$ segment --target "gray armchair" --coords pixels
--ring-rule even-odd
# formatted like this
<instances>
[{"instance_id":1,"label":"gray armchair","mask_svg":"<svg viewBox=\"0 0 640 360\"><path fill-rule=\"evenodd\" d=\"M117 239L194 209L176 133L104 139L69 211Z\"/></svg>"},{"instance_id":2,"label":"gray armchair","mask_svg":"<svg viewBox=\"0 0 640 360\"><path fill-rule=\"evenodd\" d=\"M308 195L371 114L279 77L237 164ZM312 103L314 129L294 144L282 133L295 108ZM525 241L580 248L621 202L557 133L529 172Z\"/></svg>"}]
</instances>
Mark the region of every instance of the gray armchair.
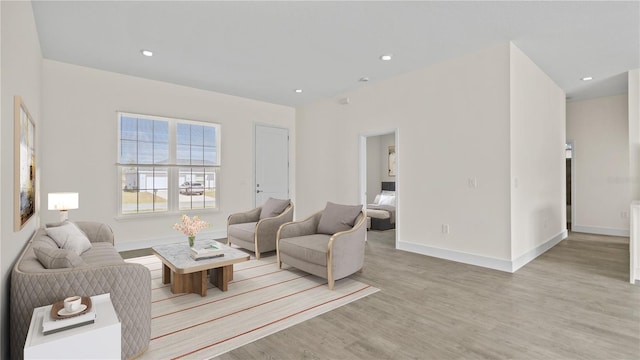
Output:
<instances>
[{"instance_id":1,"label":"gray armchair","mask_svg":"<svg viewBox=\"0 0 640 360\"><path fill-rule=\"evenodd\" d=\"M228 219L227 224L227 245L234 244L241 247L255 252L256 259L260 259L261 253L276 250L276 237L279 227L284 223L292 221L293 217L293 204L289 199L284 200L269 198L265 204L249 211L231 214Z\"/></svg>"},{"instance_id":2,"label":"gray armchair","mask_svg":"<svg viewBox=\"0 0 640 360\"><path fill-rule=\"evenodd\" d=\"M364 264L366 229L366 214L362 207L339 205L328 203L325 210L315 213L303 221L286 223L280 227L277 237L277 262L280 269L284 263L317 276L327 279L329 289L333 289L335 281L348 276L362 269ZM345 208L351 214L345 216ZM342 207L342 210L338 210L336 215L336 207Z\"/></svg>"}]
</instances>

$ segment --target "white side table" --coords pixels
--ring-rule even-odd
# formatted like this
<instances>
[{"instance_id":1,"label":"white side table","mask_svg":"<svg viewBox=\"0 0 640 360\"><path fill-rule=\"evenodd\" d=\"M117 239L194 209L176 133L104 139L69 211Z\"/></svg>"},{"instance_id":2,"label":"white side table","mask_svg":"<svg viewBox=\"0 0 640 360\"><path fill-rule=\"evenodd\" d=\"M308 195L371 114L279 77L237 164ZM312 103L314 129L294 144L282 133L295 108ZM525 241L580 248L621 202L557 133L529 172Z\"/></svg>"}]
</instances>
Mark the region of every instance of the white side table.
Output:
<instances>
[{"instance_id":1,"label":"white side table","mask_svg":"<svg viewBox=\"0 0 640 360\"><path fill-rule=\"evenodd\" d=\"M24 348L24 359L121 359L121 325L110 298L109 293L91 297L92 305L96 312L95 323L70 329L47 335L43 335L42 326L44 316L50 316L52 305L45 306L34 309Z\"/></svg>"}]
</instances>

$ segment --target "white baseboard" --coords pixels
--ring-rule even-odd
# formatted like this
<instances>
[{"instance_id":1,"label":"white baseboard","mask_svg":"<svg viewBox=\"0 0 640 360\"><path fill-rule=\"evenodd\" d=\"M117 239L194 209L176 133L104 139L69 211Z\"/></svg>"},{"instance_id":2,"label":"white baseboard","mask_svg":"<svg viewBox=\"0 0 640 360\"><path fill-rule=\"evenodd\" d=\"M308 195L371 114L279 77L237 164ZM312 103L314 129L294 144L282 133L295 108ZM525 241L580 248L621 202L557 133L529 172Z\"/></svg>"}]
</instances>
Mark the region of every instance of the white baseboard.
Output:
<instances>
[{"instance_id":1,"label":"white baseboard","mask_svg":"<svg viewBox=\"0 0 640 360\"><path fill-rule=\"evenodd\" d=\"M639 267L635 269L635 279L632 279L631 283L635 285L640 285L640 267Z\"/></svg>"},{"instance_id":2,"label":"white baseboard","mask_svg":"<svg viewBox=\"0 0 640 360\"><path fill-rule=\"evenodd\" d=\"M532 249L526 253L520 256L516 259L512 261L512 272L516 271L525 265L539 256L553 247L563 240L567 238L568 234L568 230L563 230L558 234L545 242Z\"/></svg>"},{"instance_id":3,"label":"white baseboard","mask_svg":"<svg viewBox=\"0 0 640 360\"><path fill-rule=\"evenodd\" d=\"M500 259L450 250L433 247L420 244L398 241L397 249L434 257L458 262L507 272L511 272L511 261Z\"/></svg>"},{"instance_id":4,"label":"white baseboard","mask_svg":"<svg viewBox=\"0 0 640 360\"><path fill-rule=\"evenodd\" d=\"M466 253L452 250L444 249L413 243L398 241L397 249L448 260L492 269L512 273L528 263L557 244L568 236L567 230L564 230L535 248L522 255L517 259L513 261Z\"/></svg>"},{"instance_id":5,"label":"white baseboard","mask_svg":"<svg viewBox=\"0 0 640 360\"><path fill-rule=\"evenodd\" d=\"M160 238L124 242L120 243L115 238L115 248L119 251L125 251L149 248L156 245L161 245L181 242L182 241L186 242L187 241L185 236L176 234L175 236L164 237ZM219 239L226 238L226 228L225 230L221 230L203 233L199 234L195 239Z\"/></svg>"},{"instance_id":6,"label":"white baseboard","mask_svg":"<svg viewBox=\"0 0 640 360\"><path fill-rule=\"evenodd\" d=\"M630 237L630 229L621 229L598 227L585 226L577 225L573 225L572 228L572 232L576 232L593 234L613 236Z\"/></svg>"}]
</instances>

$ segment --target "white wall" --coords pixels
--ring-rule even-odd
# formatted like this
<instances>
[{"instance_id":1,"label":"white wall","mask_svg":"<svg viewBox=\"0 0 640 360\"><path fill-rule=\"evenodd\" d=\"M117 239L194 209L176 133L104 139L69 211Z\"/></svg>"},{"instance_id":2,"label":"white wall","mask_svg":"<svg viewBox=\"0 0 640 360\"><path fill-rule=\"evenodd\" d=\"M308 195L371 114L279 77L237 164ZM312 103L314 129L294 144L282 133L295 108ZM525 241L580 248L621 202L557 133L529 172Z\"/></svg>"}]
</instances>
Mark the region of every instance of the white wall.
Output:
<instances>
[{"instance_id":1,"label":"white wall","mask_svg":"<svg viewBox=\"0 0 640 360\"><path fill-rule=\"evenodd\" d=\"M1 310L0 345L2 358L8 358L9 345L8 340L9 331L8 327L9 317L8 307L9 301L9 281L11 270L17 258L38 225L39 212L18 232L14 232L14 204L13 200L14 186L14 143L13 139L14 129L14 95L21 96L36 125L36 159L38 166L36 170L36 190L39 191L38 184L42 178L42 138L45 121L41 111L41 52L30 2L13 2L1 1L0 6L1 43L0 92L1 105L0 140L0 195L0 237L1 280L0 297Z\"/></svg>"},{"instance_id":2,"label":"white wall","mask_svg":"<svg viewBox=\"0 0 640 360\"><path fill-rule=\"evenodd\" d=\"M580 101L568 102L567 107L567 141L574 141L573 158L575 173L572 173L572 179L575 183L574 203L572 204L575 220L573 231L625 236L629 236L629 218L623 215L628 214L630 202L629 161L629 119L628 94Z\"/></svg>"},{"instance_id":3,"label":"white wall","mask_svg":"<svg viewBox=\"0 0 640 360\"><path fill-rule=\"evenodd\" d=\"M373 203L376 195L380 193L381 189L381 181L382 171L381 166L382 162L381 158L382 154L381 147L381 136L371 136L366 138L367 152L367 203Z\"/></svg>"},{"instance_id":4,"label":"white wall","mask_svg":"<svg viewBox=\"0 0 640 360\"><path fill-rule=\"evenodd\" d=\"M628 122L629 136L629 171L630 199L635 202L630 213L630 225L636 227L631 229L630 248L632 283L640 279L640 69L636 69L629 72L628 77L628 106L629 118Z\"/></svg>"},{"instance_id":5,"label":"white wall","mask_svg":"<svg viewBox=\"0 0 640 360\"><path fill-rule=\"evenodd\" d=\"M42 196L50 192L67 191L79 192L80 200L79 210L70 210L69 215L72 220L94 220L109 224L114 230L117 248L122 249L134 248L160 241L176 241L183 237L170 226L178 220L179 214L123 220L116 219L119 192L115 166L117 153L117 111L156 115L221 123L222 134L221 145L222 165L219 175L219 192L220 210L214 213L206 212L198 213L213 226L202 233L210 232L212 236L224 236L227 218L230 213L253 208L253 129L255 123L270 124L290 129L292 145L296 142L295 112L293 108L165 83L47 60L43 61L43 109L47 118L41 143L44 152L42 166L43 185ZM295 147L291 145L291 193L295 200ZM58 213L44 210L42 214L43 222L57 221Z\"/></svg>"},{"instance_id":6,"label":"white wall","mask_svg":"<svg viewBox=\"0 0 640 360\"><path fill-rule=\"evenodd\" d=\"M561 240L566 237L565 168L565 92L534 64L522 51L512 44L511 49L511 125L511 253L512 259L521 259L517 265L523 265Z\"/></svg>"},{"instance_id":7,"label":"white wall","mask_svg":"<svg viewBox=\"0 0 640 360\"><path fill-rule=\"evenodd\" d=\"M323 208L326 201L358 204L358 148L359 134L397 128L399 132L399 152L398 185L401 190L398 210L402 217L398 232L400 247L423 253L436 253L440 256L459 255L499 261L510 259L509 140L509 45L505 44L377 83L372 83L340 97L349 96L350 105L340 105L336 99L326 99L297 109L298 203L299 215L306 215ZM468 187L468 177L477 177L479 186L475 190ZM451 233L443 236L440 225L450 224Z\"/></svg>"},{"instance_id":8,"label":"white wall","mask_svg":"<svg viewBox=\"0 0 640 360\"><path fill-rule=\"evenodd\" d=\"M640 201L640 69L636 69L629 72L628 77L628 108L629 118L628 122L629 134L629 172L631 199Z\"/></svg>"}]
</instances>

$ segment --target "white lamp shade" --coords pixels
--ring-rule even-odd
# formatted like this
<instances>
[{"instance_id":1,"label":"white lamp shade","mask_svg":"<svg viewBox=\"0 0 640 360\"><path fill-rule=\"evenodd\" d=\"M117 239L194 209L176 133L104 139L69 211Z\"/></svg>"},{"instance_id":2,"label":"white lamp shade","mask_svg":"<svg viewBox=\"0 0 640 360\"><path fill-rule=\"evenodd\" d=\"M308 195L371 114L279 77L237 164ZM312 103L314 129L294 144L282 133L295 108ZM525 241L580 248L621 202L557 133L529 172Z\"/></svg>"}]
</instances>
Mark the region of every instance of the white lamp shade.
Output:
<instances>
[{"instance_id":1,"label":"white lamp shade","mask_svg":"<svg viewBox=\"0 0 640 360\"><path fill-rule=\"evenodd\" d=\"M78 209L79 203L79 198L78 193L67 193L48 193L48 210L61 210Z\"/></svg>"}]
</instances>

